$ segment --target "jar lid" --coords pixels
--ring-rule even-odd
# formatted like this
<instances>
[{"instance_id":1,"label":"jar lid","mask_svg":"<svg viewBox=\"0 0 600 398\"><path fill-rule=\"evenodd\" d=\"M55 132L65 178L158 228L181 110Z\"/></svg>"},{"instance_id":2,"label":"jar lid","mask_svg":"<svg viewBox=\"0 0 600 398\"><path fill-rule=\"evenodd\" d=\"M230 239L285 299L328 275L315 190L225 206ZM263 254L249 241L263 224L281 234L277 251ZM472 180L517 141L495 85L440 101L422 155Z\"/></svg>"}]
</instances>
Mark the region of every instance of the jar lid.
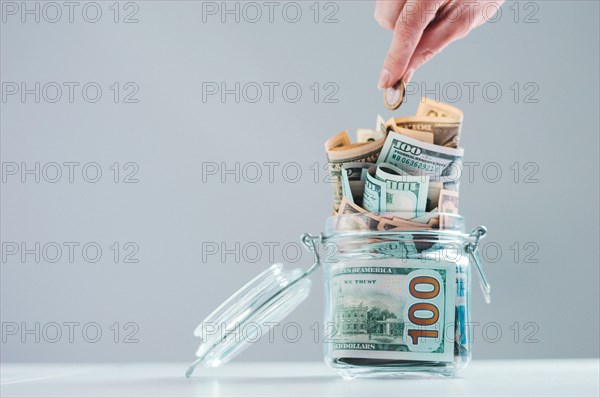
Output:
<instances>
[{"instance_id":1,"label":"jar lid","mask_svg":"<svg viewBox=\"0 0 600 398\"><path fill-rule=\"evenodd\" d=\"M320 260L316 244L321 241L321 237L306 234L301 237L303 242L314 254L314 265L307 270L297 268L285 271L283 264L274 264L253 279L224 302L196 327L194 335L203 339L196 353L198 359L191 365L186 374L188 378L197 366L201 365L208 368L219 366L229 361L248 347L251 342L256 342L260 336L267 332L269 323L280 322L304 301L309 296L312 283L309 276L318 267Z\"/></svg>"}]
</instances>

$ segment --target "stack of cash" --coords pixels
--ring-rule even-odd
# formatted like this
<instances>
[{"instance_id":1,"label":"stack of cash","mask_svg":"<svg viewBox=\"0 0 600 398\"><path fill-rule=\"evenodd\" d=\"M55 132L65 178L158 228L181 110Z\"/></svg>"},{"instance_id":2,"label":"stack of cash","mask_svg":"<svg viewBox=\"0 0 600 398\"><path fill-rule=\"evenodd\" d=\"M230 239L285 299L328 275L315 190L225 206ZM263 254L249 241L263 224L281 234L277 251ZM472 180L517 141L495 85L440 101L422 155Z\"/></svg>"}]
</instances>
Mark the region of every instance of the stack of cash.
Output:
<instances>
[{"instance_id":1,"label":"stack of cash","mask_svg":"<svg viewBox=\"0 0 600 398\"><path fill-rule=\"evenodd\" d=\"M386 122L378 115L375 129L358 129L356 143L351 143L347 131L342 131L331 138L325 144L334 191L334 215L352 214L356 216L354 221L346 221L348 229L371 230L400 230L445 229L451 221L447 214L458 214L459 183L462 167L463 149L459 147L459 143L463 112L455 107L423 98L415 116L392 118Z\"/></svg>"}]
</instances>

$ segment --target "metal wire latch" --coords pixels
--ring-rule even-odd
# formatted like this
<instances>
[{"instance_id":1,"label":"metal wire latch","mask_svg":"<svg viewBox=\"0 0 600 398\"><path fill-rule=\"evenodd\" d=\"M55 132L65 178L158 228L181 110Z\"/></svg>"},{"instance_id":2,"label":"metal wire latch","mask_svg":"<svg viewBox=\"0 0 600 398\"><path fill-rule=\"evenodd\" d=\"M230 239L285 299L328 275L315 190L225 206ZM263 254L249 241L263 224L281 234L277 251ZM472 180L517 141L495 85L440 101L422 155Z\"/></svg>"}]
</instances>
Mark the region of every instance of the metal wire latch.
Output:
<instances>
[{"instance_id":1,"label":"metal wire latch","mask_svg":"<svg viewBox=\"0 0 600 398\"><path fill-rule=\"evenodd\" d=\"M306 272L305 270L305 275L309 275L321 265L320 255L318 250L317 245L322 242L322 234L315 236L308 233L306 233L301 236L302 243L307 247L309 251L313 253L313 264Z\"/></svg>"},{"instance_id":2,"label":"metal wire latch","mask_svg":"<svg viewBox=\"0 0 600 398\"><path fill-rule=\"evenodd\" d=\"M479 284L483 294L485 302L488 304L491 302L491 287L484 273L482 268L480 256L478 250L479 241L487 234L487 229L483 226L479 226L472 231L469 236L473 238L473 241L469 242L465 245L465 249L469 254L475 265L478 272L479 280Z\"/></svg>"}]
</instances>

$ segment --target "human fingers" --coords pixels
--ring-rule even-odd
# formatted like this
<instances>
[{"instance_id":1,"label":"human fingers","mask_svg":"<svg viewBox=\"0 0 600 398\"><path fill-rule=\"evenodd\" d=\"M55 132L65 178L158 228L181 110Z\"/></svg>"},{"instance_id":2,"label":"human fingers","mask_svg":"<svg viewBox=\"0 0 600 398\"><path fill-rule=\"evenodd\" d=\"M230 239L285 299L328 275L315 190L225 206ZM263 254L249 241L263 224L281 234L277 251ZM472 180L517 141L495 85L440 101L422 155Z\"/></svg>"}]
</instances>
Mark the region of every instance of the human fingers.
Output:
<instances>
[{"instance_id":1,"label":"human fingers","mask_svg":"<svg viewBox=\"0 0 600 398\"><path fill-rule=\"evenodd\" d=\"M431 0L412 1L408 0L405 4L399 16L394 29L392 41L384 62L378 83L379 89L383 89L393 86L405 73L408 65L425 29L434 17L440 6L440 2Z\"/></svg>"}]
</instances>

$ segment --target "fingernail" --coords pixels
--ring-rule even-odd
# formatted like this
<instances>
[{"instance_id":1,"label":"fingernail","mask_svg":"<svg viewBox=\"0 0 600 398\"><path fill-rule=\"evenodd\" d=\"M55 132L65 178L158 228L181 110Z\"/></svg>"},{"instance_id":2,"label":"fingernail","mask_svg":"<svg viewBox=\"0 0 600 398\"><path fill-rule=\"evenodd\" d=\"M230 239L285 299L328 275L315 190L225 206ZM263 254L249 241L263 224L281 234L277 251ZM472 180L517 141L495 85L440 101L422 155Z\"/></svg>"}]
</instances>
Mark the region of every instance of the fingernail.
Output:
<instances>
[{"instance_id":1,"label":"fingernail","mask_svg":"<svg viewBox=\"0 0 600 398\"><path fill-rule=\"evenodd\" d=\"M384 68L381 72L378 83L378 89L384 89L390 86L390 74L388 70Z\"/></svg>"}]
</instances>

